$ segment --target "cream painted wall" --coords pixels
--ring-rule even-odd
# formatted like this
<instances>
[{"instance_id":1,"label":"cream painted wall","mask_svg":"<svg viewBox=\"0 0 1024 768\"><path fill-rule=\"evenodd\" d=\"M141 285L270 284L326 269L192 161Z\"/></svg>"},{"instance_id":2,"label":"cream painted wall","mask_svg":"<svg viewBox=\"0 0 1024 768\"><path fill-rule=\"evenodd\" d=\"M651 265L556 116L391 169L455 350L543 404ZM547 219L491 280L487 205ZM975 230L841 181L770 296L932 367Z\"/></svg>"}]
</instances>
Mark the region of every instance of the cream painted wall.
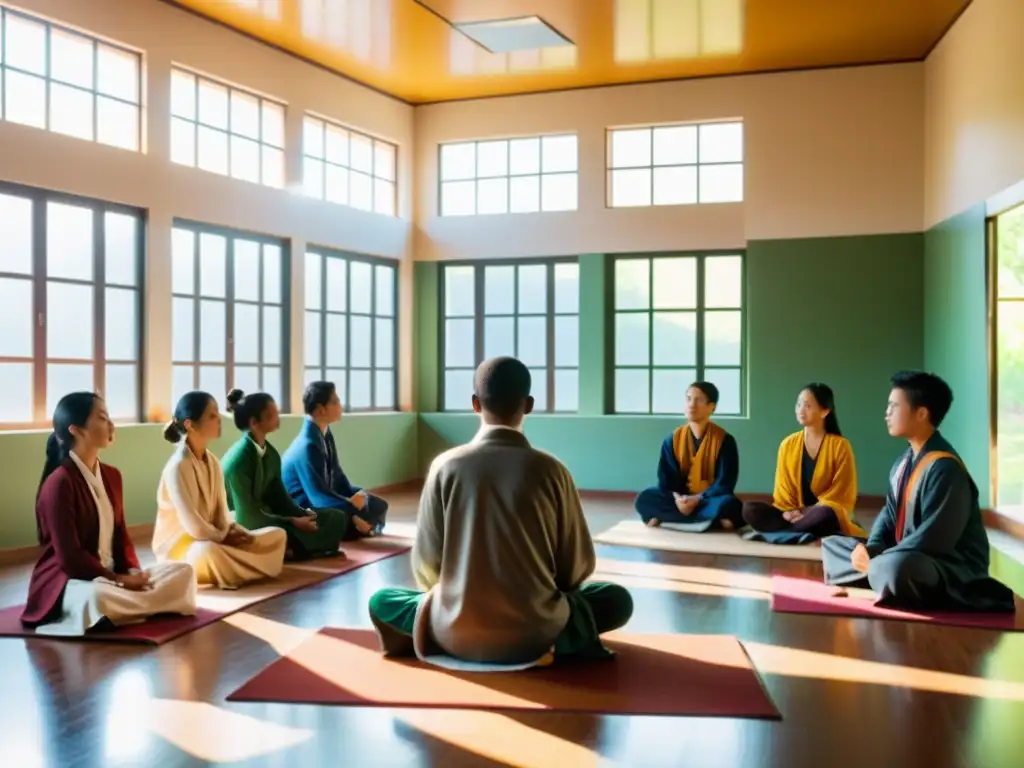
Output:
<instances>
[{"instance_id":1,"label":"cream painted wall","mask_svg":"<svg viewBox=\"0 0 1024 768\"><path fill-rule=\"evenodd\" d=\"M1024 180L1024 48L1021 44L1021 34L1024 29L1024 2L1020 0L974 0L925 63L926 126L925 139L925 229L950 218Z\"/></svg>"},{"instance_id":2,"label":"cream painted wall","mask_svg":"<svg viewBox=\"0 0 1024 768\"><path fill-rule=\"evenodd\" d=\"M923 213L923 64L903 64L639 85L432 105L416 108L415 162L416 206L416 260L739 247L751 240L910 232L920 231ZM745 203L612 210L605 206L606 127L737 118L745 120ZM528 135L575 131L579 138L579 209L575 212L449 217L438 216L438 143L446 141Z\"/></svg>"},{"instance_id":3,"label":"cream painted wall","mask_svg":"<svg viewBox=\"0 0 1024 768\"><path fill-rule=\"evenodd\" d=\"M291 406L297 407L302 385L303 273L301 256L307 243L404 260L400 267L400 307L412 306L412 180L413 110L410 106L312 66L186 12L154 0L20 0L23 10L139 50L144 53L148 152L134 153L0 121L0 179L138 206L149 210L147 257L145 368L147 412L168 408L171 397L171 341L170 248L172 219L178 217L290 239L293 253L292 285ZM286 190L277 190L170 163L170 70L172 62L287 103L286 144ZM301 138L303 114L307 109L398 144L398 218L386 217L305 197L301 193ZM402 362L411 360L412 312L407 309L400 314L399 352ZM399 399L404 409L412 408L412 365L400 365Z\"/></svg>"}]
</instances>

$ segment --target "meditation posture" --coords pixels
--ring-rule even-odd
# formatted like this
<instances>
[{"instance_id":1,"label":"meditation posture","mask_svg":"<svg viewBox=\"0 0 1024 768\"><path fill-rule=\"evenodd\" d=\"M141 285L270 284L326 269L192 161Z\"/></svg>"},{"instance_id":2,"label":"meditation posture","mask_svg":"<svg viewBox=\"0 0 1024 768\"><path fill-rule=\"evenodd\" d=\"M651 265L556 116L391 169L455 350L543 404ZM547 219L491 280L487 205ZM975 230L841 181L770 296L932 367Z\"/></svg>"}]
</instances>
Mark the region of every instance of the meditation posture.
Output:
<instances>
[{"instance_id":1,"label":"meditation posture","mask_svg":"<svg viewBox=\"0 0 1024 768\"><path fill-rule=\"evenodd\" d=\"M43 551L32 572L27 602L20 621L40 634L73 636L140 622L158 613L194 615L196 611L196 584L192 569L187 563L163 563L143 571L129 536L124 517L121 474L114 468L99 462L98 453L113 443L115 430L102 398L92 393L80 392L67 395L57 403L53 419L54 431L47 441L46 460L36 504L37 536Z\"/></svg>"},{"instance_id":2,"label":"meditation posture","mask_svg":"<svg viewBox=\"0 0 1024 768\"><path fill-rule=\"evenodd\" d=\"M282 571L288 536L283 529L268 526L251 532L229 519L224 477L220 463L208 447L209 442L221 436L221 418L216 401L209 393L194 391L186 394L178 401L172 422L165 429L164 438L179 445L163 469L157 494L158 512L152 546L158 561L185 561L193 567L199 584L234 589L248 582L275 577Z\"/></svg>"},{"instance_id":3,"label":"meditation posture","mask_svg":"<svg viewBox=\"0 0 1024 768\"><path fill-rule=\"evenodd\" d=\"M282 482L280 454L265 438L280 427L279 410L273 398L267 393L257 393L247 396L236 388L228 396L228 408L233 414L235 426L243 432L243 437L230 448L222 460L229 508L234 512L237 523L250 531L276 526L286 531L288 544L286 558L297 560L340 555L339 547L347 522L344 513L335 509L309 509L298 506L289 495Z\"/></svg>"},{"instance_id":4,"label":"meditation posture","mask_svg":"<svg viewBox=\"0 0 1024 768\"><path fill-rule=\"evenodd\" d=\"M753 530L747 537L779 544L801 544L839 533L863 538L866 534L853 518L857 495L857 481L854 457L850 444L841 434L836 413L833 392L825 383L811 383L802 389L797 398L796 416L803 429L786 437L779 447L772 504L758 501L744 503L743 517Z\"/></svg>"},{"instance_id":5,"label":"meditation posture","mask_svg":"<svg viewBox=\"0 0 1024 768\"><path fill-rule=\"evenodd\" d=\"M387 502L353 485L342 469L330 425L342 417L342 405L333 382L318 381L308 385L303 396L303 405L307 418L298 435L282 456L282 474L284 485L294 502L302 507L339 509L345 513L348 519L347 533L349 537L378 535L383 530L388 507Z\"/></svg>"},{"instance_id":6,"label":"meditation posture","mask_svg":"<svg viewBox=\"0 0 1024 768\"><path fill-rule=\"evenodd\" d=\"M548 663L561 657L604 658L612 655L598 635L625 625L632 613L632 599L625 587L603 583L584 583L595 569L595 553L574 480L564 465L551 455L533 448L521 431L523 418L533 409L528 368L512 357L498 357L483 362L476 371L472 405L483 421L473 442L447 451L433 461L420 500L417 535L412 554L413 573L421 590L385 589L373 595L368 608L386 655L417 655L443 665L482 665L518 669Z\"/></svg>"},{"instance_id":7,"label":"meditation posture","mask_svg":"<svg viewBox=\"0 0 1024 768\"><path fill-rule=\"evenodd\" d=\"M739 456L735 439L711 420L719 398L718 388L710 382L694 382L686 392L686 424L678 428L663 441L657 472L658 485L645 490L635 499L635 509L643 521L651 527L670 522L691 532L702 532L717 524L727 530L735 529L741 522L742 502L733 494L739 473Z\"/></svg>"},{"instance_id":8,"label":"meditation posture","mask_svg":"<svg viewBox=\"0 0 1024 768\"><path fill-rule=\"evenodd\" d=\"M979 507L977 487L953 447L937 431L950 408L954 396L945 381L930 373L905 372L894 375L885 418L890 435L907 439L910 447L892 468L886 502L866 542L851 537L835 536L822 540L825 579L828 584L869 588L879 595L881 604L911 609L998 612L1015 610L1013 592L989 576L989 546Z\"/></svg>"}]
</instances>

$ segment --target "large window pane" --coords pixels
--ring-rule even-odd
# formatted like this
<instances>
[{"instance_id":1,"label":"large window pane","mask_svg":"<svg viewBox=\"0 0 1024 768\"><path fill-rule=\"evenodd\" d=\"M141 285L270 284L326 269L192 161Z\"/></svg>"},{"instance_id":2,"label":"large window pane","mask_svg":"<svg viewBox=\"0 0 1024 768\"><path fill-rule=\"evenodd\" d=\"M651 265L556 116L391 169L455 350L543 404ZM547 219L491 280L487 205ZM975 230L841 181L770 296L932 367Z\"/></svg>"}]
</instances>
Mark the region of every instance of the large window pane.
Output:
<instances>
[{"instance_id":1,"label":"large window pane","mask_svg":"<svg viewBox=\"0 0 1024 768\"><path fill-rule=\"evenodd\" d=\"M446 265L442 270L445 281L446 309L444 355L445 380L462 368L472 373L483 359L506 355L517 357L530 368L534 383L535 411L573 410L578 400L576 391L548 401L559 380L578 390L579 334L578 266L574 263L532 259L513 264ZM475 299L478 284L482 289L479 306ZM465 410L461 401L452 406L457 410ZM555 293L554 308L550 301L552 289ZM477 333L481 335L478 356ZM443 401L450 402L447 392Z\"/></svg>"},{"instance_id":2,"label":"large window pane","mask_svg":"<svg viewBox=\"0 0 1024 768\"><path fill-rule=\"evenodd\" d=\"M92 363L79 364L52 363L47 365L46 374L46 409L48 415L53 413L59 400L67 394L78 391L95 391L94 367Z\"/></svg>"},{"instance_id":3,"label":"large window pane","mask_svg":"<svg viewBox=\"0 0 1024 768\"><path fill-rule=\"evenodd\" d=\"M642 259L616 258L614 268L616 306L614 336L615 412L681 413L686 385L697 379L725 382L717 415L743 415L743 326L742 255L687 255L660 255ZM650 392L642 396L636 391L642 379L638 372L642 372ZM628 387L630 392L620 392L619 387Z\"/></svg>"},{"instance_id":4,"label":"large window pane","mask_svg":"<svg viewBox=\"0 0 1024 768\"><path fill-rule=\"evenodd\" d=\"M47 239L47 273L50 277L92 281L94 272L93 210L89 207L49 202L46 209L47 221L46 229Z\"/></svg>"},{"instance_id":5,"label":"large window pane","mask_svg":"<svg viewBox=\"0 0 1024 768\"><path fill-rule=\"evenodd\" d=\"M189 298L174 297L172 301L172 357L175 362L193 362L195 358L195 301Z\"/></svg>"},{"instance_id":6,"label":"large window pane","mask_svg":"<svg viewBox=\"0 0 1024 768\"><path fill-rule=\"evenodd\" d=\"M616 369L614 381L615 401L615 412L620 413L646 413L650 411L650 369Z\"/></svg>"},{"instance_id":7,"label":"large window pane","mask_svg":"<svg viewBox=\"0 0 1024 768\"><path fill-rule=\"evenodd\" d=\"M256 305L237 303L234 309L234 359L236 363L260 363L260 347L259 343L260 329L259 307Z\"/></svg>"},{"instance_id":8,"label":"large window pane","mask_svg":"<svg viewBox=\"0 0 1024 768\"><path fill-rule=\"evenodd\" d=\"M171 95L171 161L222 175L229 175L238 180L279 188L283 186L284 111L282 106L255 94L174 68L172 72ZM320 184L318 196L322 196L322 175L307 174L306 184Z\"/></svg>"},{"instance_id":9,"label":"large window pane","mask_svg":"<svg viewBox=\"0 0 1024 768\"><path fill-rule=\"evenodd\" d=\"M226 358L226 340L227 336L226 317L226 302L205 300L200 302L200 362L224 362Z\"/></svg>"},{"instance_id":10,"label":"large window pane","mask_svg":"<svg viewBox=\"0 0 1024 768\"><path fill-rule=\"evenodd\" d=\"M136 364L108 364L105 369L105 388L104 395L110 415L115 419L132 419L137 417L139 413L138 388L138 372Z\"/></svg>"},{"instance_id":11,"label":"large window pane","mask_svg":"<svg viewBox=\"0 0 1024 768\"><path fill-rule=\"evenodd\" d=\"M350 311L354 313L368 314L371 310L372 298L372 266L364 262L352 261L349 267L350 295Z\"/></svg>"},{"instance_id":12,"label":"large window pane","mask_svg":"<svg viewBox=\"0 0 1024 768\"><path fill-rule=\"evenodd\" d=\"M137 359L138 336L141 326L137 313L138 291L130 289L114 288L107 288L105 294L105 352L107 360L133 361Z\"/></svg>"},{"instance_id":13,"label":"large window pane","mask_svg":"<svg viewBox=\"0 0 1024 768\"><path fill-rule=\"evenodd\" d=\"M348 319L346 315L328 314L326 318L326 365L332 367L346 367L348 363Z\"/></svg>"},{"instance_id":14,"label":"large window pane","mask_svg":"<svg viewBox=\"0 0 1024 768\"><path fill-rule=\"evenodd\" d=\"M307 115L304 120L304 184L307 194L337 204L348 205L357 209L390 216L395 216L396 147L379 139L374 139Z\"/></svg>"},{"instance_id":15,"label":"large window pane","mask_svg":"<svg viewBox=\"0 0 1024 768\"><path fill-rule=\"evenodd\" d=\"M574 412L578 411L579 391L578 383L579 373L577 369L560 369L555 371L555 397L554 410L558 412Z\"/></svg>"},{"instance_id":16,"label":"large window pane","mask_svg":"<svg viewBox=\"0 0 1024 768\"><path fill-rule=\"evenodd\" d=\"M608 140L608 168L609 204L613 207L684 205L711 203L738 202L743 200L743 125L740 121L708 124L611 129Z\"/></svg>"},{"instance_id":17,"label":"large window pane","mask_svg":"<svg viewBox=\"0 0 1024 768\"><path fill-rule=\"evenodd\" d=\"M47 358L90 360L94 358L94 288L90 285L73 284L49 281L47 285L47 315L46 320Z\"/></svg>"},{"instance_id":18,"label":"large window pane","mask_svg":"<svg viewBox=\"0 0 1024 768\"><path fill-rule=\"evenodd\" d=\"M0 278L0 327L3 331L0 335L0 357L33 357L33 334L35 326L35 314L33 308L32 283L29 279Z\"/></svg>"},{"instance_id":19,"label":"large window pane","mask_svg":"<svg viewBox=\"0 0 1024 768\"><path fill-rule=\"evenodd\" d=\"M32 274L33 268L32 262L33 256L32 201L28 198L0 193L0 272L13 273L28 275Z\"/></svg>"},{"instance_id":20,"label":"large window pane","mask_svg":"<svg viewBox=\"0 0 1024 768\"><path fill-rule=\"evenodd\" d=\"M696 369L654 369L652 373L652 392L651 413L680 414L684 412L686 390L696 378Z\"/></svg>"},{"instance_id":21,"label":"large window pane","mask_svg":"<svg viewBox=\"0 0 1024 768\"><path fill-rule=\"evenodd\" d=\"M371 364L371 321L369 317L357 315L352 315L349 319L351 330L350 355L350 365L354 367L364 367L369 368Z\"/></svg>"},{"instance_id":22,"label":"large window pane","mask_svg":"<svg viewBox=\"0 0 1024 768\"><path fill-rule=\"evenodd\" d=\"M137 268L139 253L139 222L137 218L126 214L107 212L104 216L105 231L104 258L105 278L107 283L129 286L137 286Z\"/></svg>"},{"instance_id":23,"label":"large window pane","mask_svg":"<svg viewBox=\"0 0 1024 768\"><path fill-rule=\"evenodd\" d=\"M492 140L441 145L439 154L440 176L440 212L442 216L453 216L578 210L578 160L577 139L576 135L559 135L530 139Z\"/></svg>"},{"instance_id":24,"label":"large window pane","mask_svg":"<svg viewBox=\"0 0 1024 768\"><path fill-rule=\"evenodd\" d=\"M471 397L473 393L473 382L474 370L446 370L444 376L444 410L471 410Z\"/></svg>"}]
</instances>

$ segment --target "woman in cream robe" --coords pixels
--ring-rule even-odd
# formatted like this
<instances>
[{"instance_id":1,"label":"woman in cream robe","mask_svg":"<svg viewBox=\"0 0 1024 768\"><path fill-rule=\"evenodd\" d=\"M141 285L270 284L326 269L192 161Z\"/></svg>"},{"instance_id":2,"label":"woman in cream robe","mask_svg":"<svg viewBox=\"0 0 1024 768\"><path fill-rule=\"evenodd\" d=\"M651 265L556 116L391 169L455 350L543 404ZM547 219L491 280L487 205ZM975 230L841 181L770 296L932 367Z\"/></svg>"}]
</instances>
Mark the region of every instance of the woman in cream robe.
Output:
<instances>
[{"instance_id":1,"label":"woman in cream robe","mask_svg":"<svg viewBox=\"0 0 1024 768\"><path fill-rule=\"evenodd\" d=\"M162 471L157 497L158 509L152 547L159 562L182 561L192 565L199 584L208 584L227 589L234 589L248 582L280 575L288 539L283 530L270 527L249 531L229 519L224 477L220 463L206 445L220 434L220 415L214 398L205 392L191 392L182 397L175 410L175 418L165 431L165 439L179 444Z\"/></svg>"}]
</instances>

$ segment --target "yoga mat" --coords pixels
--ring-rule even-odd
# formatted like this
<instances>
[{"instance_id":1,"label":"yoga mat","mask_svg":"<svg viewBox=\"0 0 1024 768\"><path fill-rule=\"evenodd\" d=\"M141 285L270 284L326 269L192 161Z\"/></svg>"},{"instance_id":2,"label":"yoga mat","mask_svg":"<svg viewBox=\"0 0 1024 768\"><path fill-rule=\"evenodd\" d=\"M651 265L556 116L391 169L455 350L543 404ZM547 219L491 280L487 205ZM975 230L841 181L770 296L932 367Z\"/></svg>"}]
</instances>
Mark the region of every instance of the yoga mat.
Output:
<instances>
[{"instance_id":1,"label":"yoga mat","mask_svg":"<svg viewBox=\"0 0 1024 768\"><path fill-rule=\"evenodd\" d=\"M280 658L227 697L229 701L412 708L538 711L642 715L702 716L781 719L740 642L730 635L633 635L617 631L604 636L605 643L619 654L613 660L557 662L554 666L504 673L456 672L410 659L387 659L382 656L373 629L324 628Z\"/></svg>"},{"instance_id":2,"label":"yoga mat","mask_svg":"<svg viewBox=\"0 0 1024 768\"><path fill-rule=\"evenodd\" d=\"M1024 616L1018 608L1017 613L925 612L901 610L876 605L877 595L866 589L846 589L848 596L836 596L841 588L808 579L773 575L771 607L773 611L791 613L843 616L931 623L941 625L1009 631L1024 631Z\"/></svg>"},{"instance_id":3,"label":"yoga mat","mask_svg":"<svg viewBox=\"0 0 1024 768\"><path fill-rule=\"evenodd\" d=\"M251 584L234 591L205 587L199 590L197 598L197 612L195 616L165 615L155 616L140 624L125 626L113 630L74 636L40 634L22 626L19 618L25 606L21 605L0 610L0 637L18 637L43 639L160 645L257 604L333 578L361 567L408 551L412 545L407 539L386 535L369 539L363 539L342 543L346 558L320 559L288 564L276 579Z\"/></svg>"},{"instance_id":4,"label":"yoga mat","mask_svg":"<svg viewBox=\"0 0 1024 768\"><path fill-rule=\"evenodd\" d=\"M821 549L817 543L805 545L775 545L762 542L744 540L738 532L718 532L688 533L672 529L671 524L664 524L653 529L638 521L623 521L606 531L594 537L595 542L611 545L703 554L801 560L821 562Z\"/></svg>"}]
</instances>

